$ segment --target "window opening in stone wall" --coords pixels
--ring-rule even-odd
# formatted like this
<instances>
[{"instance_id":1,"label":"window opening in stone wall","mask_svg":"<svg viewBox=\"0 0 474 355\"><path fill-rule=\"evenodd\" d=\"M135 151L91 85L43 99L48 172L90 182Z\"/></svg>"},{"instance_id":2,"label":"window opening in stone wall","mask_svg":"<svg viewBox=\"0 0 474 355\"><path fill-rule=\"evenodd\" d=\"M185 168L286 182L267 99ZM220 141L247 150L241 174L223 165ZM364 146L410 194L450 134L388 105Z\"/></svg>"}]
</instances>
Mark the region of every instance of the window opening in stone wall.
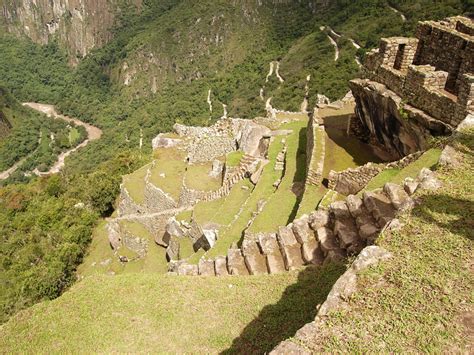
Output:
<instances>
[{"instance_id":1,"label":"window opening in stone wall","mask_svg":"<svg viewBox=\"0 0 474 355\"><path fill-rule=\"evenodd\" d=\"M403 60L404 57L406 44L399 44L397 54L395 59L394 68L394 69L399 70L401 69Z\"/></svg>"}]
</instances>

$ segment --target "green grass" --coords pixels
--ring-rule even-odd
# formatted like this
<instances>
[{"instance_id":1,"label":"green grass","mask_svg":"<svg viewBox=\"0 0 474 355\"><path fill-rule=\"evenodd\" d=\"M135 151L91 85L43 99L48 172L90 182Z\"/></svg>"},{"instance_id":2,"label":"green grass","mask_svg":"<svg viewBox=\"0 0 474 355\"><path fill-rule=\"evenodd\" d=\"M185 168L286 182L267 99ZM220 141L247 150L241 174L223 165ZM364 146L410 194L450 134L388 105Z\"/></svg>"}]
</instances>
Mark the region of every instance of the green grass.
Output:
<instances>
[{"instance_id":1,"label":"green grass","mask_svg":"<svg viewBox=\"0 0 474 355\"><path fill-rule=\"evenodd\" d=\"M133 201L138 204L142 204L144 201L145 183L145 179L147 172L151 165L147 165L129 175L124 176L123 183Z\"/></svg>"},{"instance_id":2,"label":"green grass","mask_svg":"<svg viewBox=\"0 0 474 355\"><path fill-rule=\"evenodd\" d=\"M82 264L78 267L77 274L82 277L100 274L105 274L111 272L117 273L121 272L123 268L117 258L114 254L109 242L106 227L106 220L100 222L93 232L91 245L89 246L89 250L84 259Z\"/></svg>"},{"instance_id":3,"label":"green grass","mask_svg":"<svg viewBox=\"0 0 474 355\"><path fill-rule=\"evenodd\" d=\"M241 207L245 202L252 192L254 186L249 180L245 179L234 185L229 194L229 195L221 199L207 202L201 202L196 205L194 211L194 217L197 222L201 224L210 223L215 223L223 226L227 226L231 223ZM249 188L245 190L243 187Z\"/></svg>"},{"instance_id":4,"label":"green grass","mask_svg":"<svg viewBox=\"0 0 474 355\"><path fill-rule=\"evenodd\" d=\"M249 229L252 232L275 232L279 226L283 226L289 223L295 216L300 197L293 191L295 183L300 185L299 188L303 188L306 170L306 132L307 120L288 123L281 126L281 129L288 129L293 130L293 134L286 136L287 151L284 176L280 185L276 192L269 198L263 210L254 221Z\"/></svg>"},{"instance_id":5,"label":"green grass","mask_svg":"<svg viewBox=\"0 0 474 355\"><path fill-rule=\"evenodd\" d=\"M235 151L228 154L227 153L226 160L226 166L230 167L234 167L238 166L244 154L242 151Z\"/></svg>"},{"instance_id":6,"label":"green grass","mask_svg":"<svg viewBox=\"0 0 474 355\"><path fill-rule=\"evenodd\" d=\"M382 187L388 182L392 181L396 175L397 176L400 172L400 169L394 168L392 169L387 169L381 172L371 179L367 185L359 194L360 195L365 191L369 191L377 189Z\"/></svg>"},{"instance_id":7,"label":"green grass","mask_svg":"<svg viewBox=\"0 0 474 355\"><path fill-rule=\"evenodd\" d=\"M390 182L398 184L402 184L407 177L416 178L422 168L431 168L436 165L441 154L441 150L437 148L432 148L427 151L418 159L402 169L386 169L371 179L367 185L359 194L360 196L365 191L370 191L378 188L382 188L387 182Z\"/></svg>"},{"instance_id":8,"label":"green grass","mask_svg":"<svg viewBox=\"0 0 474 355\"><path fill-rule=\"evenodd\" d=\"M350 137L346 135L347 120L347 116L343 115L344 116L330 116L325 118L326 138L326 150L325 163L323 173L323 177L327 178L331 170L338 171L342 171L348 168L354 168L363 165L368 162L379 162L380 160L372 151L369 145L362 143L354 137Z\"/></svg>"},{"instance_id":9,"label":"green grass","mask_svg":"<svg viewBox=\"0 0 474 355\"><path fill-rule=\"evenodd\" d=\"M241 277L178 277L149 274L89 277L75 285L59 299L41 303L15 316L0 329L0 348L6 353L18 352L53 353L76 352L86 353L149 352L151 348L156 353L260 353L268 352L281 341L292 334L300 327L314 318L316 306L324 300L331 286L344 270L343 266L329 265L319 269L309 269L271 276Z\"/></svg>"},{"instance_id":10,"label":"green grass","mask_svg":"<svg viewBox=\"0 0 474 355\"><path fill-rule=\"evenodd\" d=\"M212 169L212 162L208 162L204 163L194 164L187 166L187 170L185 174L185 182L188 188L196 190L201 191L213 191L219 189L222 183L222 179L220 177L216 178L208 176Z\"/></svg>"},{"instance_id":11,"label":"green grass","mask_svg":"<svg viewBox=\"0 0 474 355\"><path fill-rule=\"evenodd\" d=\"M315 210L327 191L326 187L322 186L307 185L304 193L303 198L299 205L297 216L297 218L303 216L301 215L307 214Z\"/></svg>"},{"instance_id":12,"label":"green grass","mask_svg":"<svg viewBox=\"0 0 474 355\"><path fill-rule=\"evenodd\" d=\"M396 353L412 352L417 353L468 353L467 344L469 331L467 317L472 314L474 276L472 272L474 249L474 226L472 217L474 213L474 188L472 181L474 170L474 130L471 135L460 139L463 144L453 143L459 152L463 152L463 165L455 169L444 168L438 169L438 176L444 186L436 192L423 191L417 194L418 205L410 214L400 218L404 226L400 231L385 235L378 240L377 244L392 252L394 257L365 272L359 280L358 292L350 299L349 307L331 315L326 321L330 326L323 329L311 346L316 351L351 353L383 352ZM434 162L426 157L428 163Z\"/></svg>"},{"instance_id":13,"label":"green grass","mask_svg":"<svg viewBox=\"0 0 474 355\"><path fill-rule=\"evenodd\" d=\"M311 211L315 210L317 206L323 197L327 189L321 184L318 186L310 185L306 185L303 197L299 205L297 216L298 217L311 212ZM326 135L324 131L316 127L314 134L315 134L314 139L315 141L312 154L312 159L310 163L310 169L317 169L317 165L319 162L318 158L322 156L323 151L323 147L321 143L323 139L326 139Z\"/></svg>"},{"instance_id":14,"label":"green grass","mask_svg":"<svg viewBox=\"0 0 474 355\"><path fill-rule=\"evenodd\" d=\"M259 201L268 199L274 192L273 183L281 177L281 171L275 171L274 168L276 157L281 150L283 145L281 144L282 137L275 137L275 139L271 142L268 153L269 162L264 168L260 179L246 202L242 211L237 219L227 228L223 230L214 247L209 251L208 255L211 257L222 255L226 255L228 249L234 242L238 242L241 238L243 232L247 226L248 222L252 217L253 212L257 211L257 205Z\"/></svg>"},{"instance_id":15,"label":"green grass","mask_svg":"<svg viewBox=\"0 0 474 355\"><path fill-rule=\"evenodd\" d=\"M150 181L156 186L172 196L176 200L178 200L182 189L182 179L185 172L186 164L184 161L184 152L174 148L166 148L168 149L161 148L154 151L155 159L155 165L151 172Z\"/></svg>"}]
</instances>

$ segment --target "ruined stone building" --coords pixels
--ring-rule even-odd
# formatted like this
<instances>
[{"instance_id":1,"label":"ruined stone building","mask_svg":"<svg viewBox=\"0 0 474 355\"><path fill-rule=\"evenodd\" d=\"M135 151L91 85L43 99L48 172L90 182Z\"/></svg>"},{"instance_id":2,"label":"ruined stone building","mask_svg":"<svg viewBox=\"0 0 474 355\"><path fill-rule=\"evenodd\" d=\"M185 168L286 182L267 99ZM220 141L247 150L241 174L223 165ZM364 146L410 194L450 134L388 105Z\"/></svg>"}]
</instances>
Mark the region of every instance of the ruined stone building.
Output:
<instances>
[{"instance_id":1,"label":"ruined stone building","mask_svg":"<svg viewBox=\"0 0 474 355\"><path fill-rule=\"evenodd\" d=\"M350 86L356 100L356 117L351 124L352 131L370 141L383 147L396 159L426 148L428 137L449 134L468 116L474 114L474 20L464 17L454 17L438 22L432 21L420 22L416 32L416 38L395 37L381 39L380 48L369 53L365 61L364 72L365 78L350 81Z\"/></svg>"}]
</instances>

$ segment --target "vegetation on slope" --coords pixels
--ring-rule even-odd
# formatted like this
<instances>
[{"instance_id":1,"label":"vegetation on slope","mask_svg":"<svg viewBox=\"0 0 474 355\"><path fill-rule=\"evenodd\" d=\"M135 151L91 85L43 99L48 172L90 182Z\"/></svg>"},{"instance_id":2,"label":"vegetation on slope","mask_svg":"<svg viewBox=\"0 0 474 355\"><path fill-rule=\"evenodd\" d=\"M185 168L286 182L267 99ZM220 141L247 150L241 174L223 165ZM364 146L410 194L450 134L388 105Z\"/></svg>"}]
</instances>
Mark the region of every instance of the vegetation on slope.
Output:
<instances>
[{"instance_id":1,"label":"vegetation on slope","mask_svg":"<svg viewBox=\"0 0 474 355\"><path fill-rule=\"evenodd\" d=\"M461 166L453 168L440 168L436 171L443 185L437 192L423 191L416 196L418 205L411 213L402 217L403 228L399 231L384 235L376 243L393 253L392 258L365 272L359 280L358 292L349 300L349 307L329 316L326 327L317 336L313 345L317 351L366 353L371 352L405 352L409 350L415 352L448 353L469 352L469 331L472 335L472 307L473 301L472 286L474 279L472 271L474 246L474 188L472 184L474 169L474 131L470 130L452 143L462 160Z\"/></svg>"},{"instance_id":2,"label":"vegetation on slope","mask_svg":"<svg viewBox=\"0 0 474 355\"><path fill-rule=\"evenodd\" d=\"M354 50L346 43L349 37L356 39L363 47L359 55L376 44L378 37L412 32L417 19L447 16L469 10L470 1L446 0L433 3L426 0L398 1L400 9L419 6L406 23L381 0L335 1L312 12L307 1L277 3L273 1L249 2L169 0L165 1L146 1L140 16L123 11L113 40L106 46L93 52L75 68L68 68L65 52L54 43L42 47L0 32L0 82L21 101L40 101L56 104L63 112L93 123L104 130L103 136L69 158L61 176L20 186L11 186L1 190L2 197L0 214L2 238L0 276L2 283L2 318L41 299L55 297L73 281L73 272L90 240L90 229L100 215L111 213L121 174L132 172L145 158L152 148L145 144L141 155L131 154L133 158L116 158L118 153L137 149L142 131L145 143L158 133L169 131L176 121L191 124L209 124L222 114L220 103L228 103L231 116L252 117L262 113L265 104L259 97L259 90L265 83L269 62L281 59L281 73L285 80L284 85L277 84L273 75L266 87L266 96L274 95L275 102L283 108L298 109L302 98L306 76L311 73L314 80L309 92L327 94L334 100L345 91L348 77L356 75L357 68L353 59ZM12 163L36 148L40 130L31 126L17 144L12 133L3 144L16 149L4 149L0 155ZM328 43L318 28L329 24L344 36L338 41L342 51L339 63L329 60L326 51ZM81 202L91 207L90 217L78 218L78 212L70 207ZM209 88L215 110L210 114L206 100ZM47 192L51 180L61 193ZM80 230L76 239L71 235L76 225ZM34 157L31 167L38 163L41 157ZM132 77L129 85L123 85L128 76ZM308 54L314 49L316 55L312 59ZM156 93L152 82L156 76ZM59 254L66 244L65 250L74 250ZM292 71L293 65L302 70ZM21 151L17 146L29 148Z\"/></svg>"},{"instance_id":3,"label":"vegetation on slope","mask_svg":"<svg viewBox=\"0 0 474 355\"><path fill-rule=\"evenodd\" d=\"M267 352L315 316L316 306L324 300L332 285L344 270L344 266L332 264L319 269L309 269L276 275L245 277L176 277L145 273L130 275L88 277L74 286L59 299L41 303L18 314L0 328L0 347L7 352L134 352L138 352L179 353L262 353Z\"/></svg>"}]
</instances>

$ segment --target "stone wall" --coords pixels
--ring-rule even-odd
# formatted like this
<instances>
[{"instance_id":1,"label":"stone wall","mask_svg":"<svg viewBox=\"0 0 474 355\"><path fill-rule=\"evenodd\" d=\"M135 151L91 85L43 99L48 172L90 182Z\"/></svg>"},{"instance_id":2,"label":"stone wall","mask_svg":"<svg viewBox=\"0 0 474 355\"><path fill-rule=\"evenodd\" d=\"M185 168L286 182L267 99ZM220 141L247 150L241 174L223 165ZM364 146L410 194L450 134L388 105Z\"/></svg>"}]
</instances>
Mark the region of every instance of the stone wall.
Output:
<instances>
[{"instance_id":1,"label":"stone wall","mask_svg":"<svg viewBox=\"0 0 474 355\"><path fill-rule=\"evenodd\" d=\"M369 87L368 82L353 81L351 86L357 103L356 113L368 132L383 146L401 156L414 152L413 146L423 147L426 143L425 138L429 135L449 134L468 114L472 114L474 109L474 38L471 33L474 32L473 20L461 17L455 17L439 22L430 21L419 23L416 38L406 38L398 37L382 39L378 50L372 51L367 57L365 64L365 76L371 81L384 85ZM384 105L383 109L390 109L390 113L375 107L389 100L390 95L396 104L396 111ZM404 144L400 139L400 133L405 135L410 144ZM400 119L409 117L415 119L405 123ZM401 115L395 112L401 110Z\"/></svg>"},{"instance_id":2,"label":"stone wall","mask_svg":"<svg viewBox=\"0 0 474 355\"><path fill-rule=\"evenodd\" d=\"M406 180L402 186L388 183L381 189L364 193L362 197L351 195L344 201L338 201L331 204L328 210L318 210L295 220L287 226L279 228L277 233L246 233L240 249L233 245L228 251L227 256L220 256L213 259L201 259L198 265L191 265L184 261L177 267L173 266L170 271L179 275L193 276L198 275L211 276L272 274L296 269L304 265L312 264L317 265L328 262L344 260L348 255L356 255L367 245L373 244L382 230L397 224L396 218L399 213L411 209L415 203L411 197L419 188L436 188L439 184L431 170L424 169L416 180Z\"/></svg>"},{"instance_id":3,"label":"stone wall","mask_svg":"<svg viewBox=\"0 0 474 355\"><path fill-rule=\"evenodd\" d=\"M313 115L310 118L307 129L307 145L306 149L307 165L307 171L305 185L315 185L317 186L321 184L325 157L325 141L324 126L318 124L323 121L322 120L318 112L318 108L315 108ZM320 154L316 156L315 151L316 146L320 148Z\"/></svg>"},{"instance_id":4,"label":"stone wall","mask_svg":"<svg viewBox=\"0 0 474 355\"><path fill-rule=\"evenodd\" d=\"M384 168L378 164L368 163L364 165L356 168L350 168L340 172L330 171L328 178L329 179L328 188L336 191L344 195L356 194L366 186L372 178L379 174Z\"/></svg>"},{"instance_id":5,"label":"stone wall","mask_svg":"<svg viewBox=\"0 0 474 355\"><path fill-rule=\"evenodd\" d=\"M328 179L328 188L344 195L356 194L365 188L372 178L373 178L385 169L394 169L392 168L402 169L418 159L424 152L416 152L396 161L388 163L385 166L381 164L368 163L362 166L355 168L350 168L340 172L330 171Z\"/></svg>"}]
</instances>

